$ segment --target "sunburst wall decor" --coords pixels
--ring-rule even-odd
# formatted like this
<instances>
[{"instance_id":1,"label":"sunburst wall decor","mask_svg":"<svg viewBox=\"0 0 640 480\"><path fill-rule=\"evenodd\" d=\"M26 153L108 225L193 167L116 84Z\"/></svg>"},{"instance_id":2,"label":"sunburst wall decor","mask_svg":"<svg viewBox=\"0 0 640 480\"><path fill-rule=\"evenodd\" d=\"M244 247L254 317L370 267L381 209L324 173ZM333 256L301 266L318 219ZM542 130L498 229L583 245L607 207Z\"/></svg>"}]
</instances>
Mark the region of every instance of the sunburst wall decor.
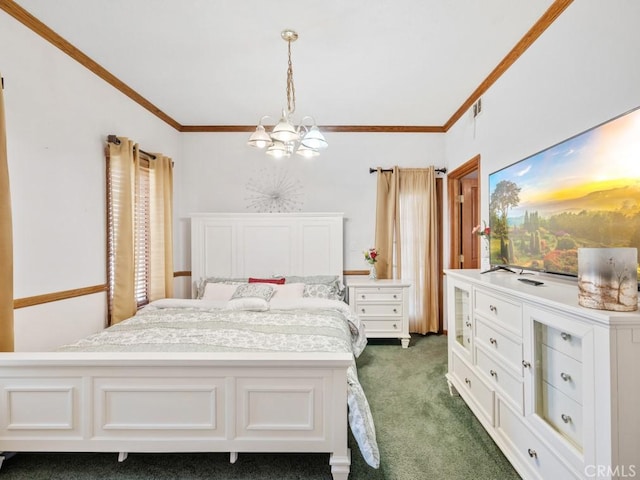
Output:
<instances>
[{"instance_id":1,"label":"sunburst wall decor","mask_svg":"<svg viewBox=\"0 0 640 480\"><path fill-rule=\"evenodd\" d=\"M271 170L263 169L254 177L247 182L246 187L249 193L246 198L247 202L247 209L262 213L279 213L300 211L303 205L302 196L302 185L300 181L290 177L288 172L283 169L279 169Z\"/></svg>"}]
</instances>

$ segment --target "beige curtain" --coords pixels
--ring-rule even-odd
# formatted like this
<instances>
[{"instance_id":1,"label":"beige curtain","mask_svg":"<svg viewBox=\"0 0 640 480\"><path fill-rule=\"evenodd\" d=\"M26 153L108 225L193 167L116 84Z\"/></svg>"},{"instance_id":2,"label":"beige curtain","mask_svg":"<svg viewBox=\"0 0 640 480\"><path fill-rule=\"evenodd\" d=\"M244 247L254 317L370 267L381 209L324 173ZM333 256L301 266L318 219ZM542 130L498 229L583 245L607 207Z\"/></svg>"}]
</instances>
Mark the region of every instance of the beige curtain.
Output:
<instances>
[{"instance_id":1,"label":"beige curtain","mask_svg":"<svg viewBox=\"0 0 640 480\"><path fill-rule=\"evenodd\" d=\"M14 317L13 304L13 250L11 201L6 143L6 135L4 109L3 90L0 87L0 352L10 352L14 350L14 328L13 321Z\"/></svg>"},{"instance_id":2,"label":"beige curtain","mask_svg":"<svg viewBox=\"0 0 640 480\"><path fill-rule=\"evenodd\" d=\"M411 281L412 285L410 301L409 324L410 332L424 334L439 331L439 279L438 258L439 254L437 229L438 218L435 168L431 167L427 169L399 169L399 215L400 233L397 237L400 253L404 267L399 278Z\"/></svg>"},{"instance_id":3,"label":"beige curtain","mask_svg":"<svg viewBox=\"0 0 640 480\"><path fill-rule=\"evenodd\" d=\"M380 278L399 278L412 282L409 317L409 332L424 334L439 331L439 253L437 228L438 222L438 205L436 187L436 175L434 167L423 169L401 169L395 166L392 172L383 172L378 168L376 216L376 245L379 250L378 274Z\"/></svg>"},{"instance_id":4,"label":"beige curtain","mask_svg":"<svg viewBox=\"0 0 640 480\"><path fill-rule=\"evenodd\" d=\"M173 163L171 159L160 154L155 154L155 160L150 161L151 179L150 199L151 211L151 245L149 301L173 296L173 256L172 223L173 213L172 209L173 195Z\"/></svg>"},{"instance_id":5,"label":"beige curtain","mask_svg":"<svg viewBox=\"0 0 640 480\"><path fill-rule=\"evenodd\" d=\"M108 213L110 225L116 223L118 227L109 232L110 237L109 242L111 250L108 255L110 260L109 269L109 291L110 323L115 324L135 314L137 307L134 291L135 281L134 242L134 201L136 180L135 176L139 166L138 150L134 142L124 137L118 137L119 144L107 142L107 165L109 182L110 208Z\"/></svg>"},{"instance_id":6,"label":"beige curtain","mask_svg":"<svg viewBox=\"0 0 640 480\"><path fill-rule=\"evenodd\" d=\"M110 323L115 324L135 314L140 303L173 296L173 242L172 238L173 164L171 159L160 154L153 154L143 160L137 144L124 137L118 137L119 144L107 142L107 154L110 202L109 223L118 227L110 227L109 250ZM148 201L148 215L140 212L145 210Z\"/></svg>"},{"instance_id":7,"label":"beige curtain","mask_svg":"<svg viewBox=\"0 0 640 480\"><path fill-rule=\"evenodd\" d=\"M395 167L392 172L388 171L382 171L381 167L377 169L376 225L375 236L375 246L378 251L378 260L376 264L376 269L378 278L385 279L393 278L393 268L394 264L401 270L401 265L399 257L394 258L394 238L395 232L399 231L397 223L399 219L397 215L398 196L398 167Z\"/></svg>"}]
</instances>

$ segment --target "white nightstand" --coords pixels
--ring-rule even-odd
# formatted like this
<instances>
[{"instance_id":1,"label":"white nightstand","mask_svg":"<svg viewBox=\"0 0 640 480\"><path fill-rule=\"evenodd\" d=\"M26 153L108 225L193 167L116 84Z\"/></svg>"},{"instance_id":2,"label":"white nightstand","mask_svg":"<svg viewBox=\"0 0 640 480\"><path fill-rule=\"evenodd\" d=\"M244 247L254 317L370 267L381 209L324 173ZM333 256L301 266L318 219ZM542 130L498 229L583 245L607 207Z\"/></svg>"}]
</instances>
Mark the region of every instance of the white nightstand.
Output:
<instances>
[{"instance_id":1,"label":"white nightstand","mask_svg":"<svg viewBox=\"0 0 640 480\"><path fill-rule=\"evenodd\" d=\"M356 313L364 323L367 338L399 338L403 348L407 348L410 341L408 315L408 290L411 284L407 281L387 279L372 280L365 276L347 276L344 281L348 289L348 302L352 311Z\"/></svg>"}]
</instances>

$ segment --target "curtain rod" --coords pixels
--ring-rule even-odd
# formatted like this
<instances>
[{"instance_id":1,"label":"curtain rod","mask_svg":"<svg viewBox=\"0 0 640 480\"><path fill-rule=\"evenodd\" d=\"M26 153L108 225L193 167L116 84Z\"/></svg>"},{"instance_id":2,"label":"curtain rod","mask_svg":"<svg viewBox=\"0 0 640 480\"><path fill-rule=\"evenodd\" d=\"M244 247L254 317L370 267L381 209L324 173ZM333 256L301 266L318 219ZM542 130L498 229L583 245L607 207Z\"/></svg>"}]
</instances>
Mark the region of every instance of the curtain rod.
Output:
<instances>
[{"instance_id":1,"label":"curtain rod","mask_svg":"<svg viewBox=\"0 0 640 480\"><path fill-rule=\"evenodd\" d=\"M107 140L109 143L113 143L117 145L121 143L119 139L118 139L116 135L108 135ZM156 159L156 156L143 150L138 148L139 152L149 157L154 160Z\"/></svg>"},{"instance_id":2,"label":"curtain rod","mask_svg":"<svg viewBox=\"0 0 640 480\"><path fill-rule=\"evenodd\" d=\"M445 167L441 167L443 168L437 168L436 167L435 172L445 174L447 173L447 168ZM369 168L369 172L370 174L378 172L377 171L377 169L375 168ZM382 172L391 172L394 170L392 169L381 169Z\"/></svg>"}]
</instances>

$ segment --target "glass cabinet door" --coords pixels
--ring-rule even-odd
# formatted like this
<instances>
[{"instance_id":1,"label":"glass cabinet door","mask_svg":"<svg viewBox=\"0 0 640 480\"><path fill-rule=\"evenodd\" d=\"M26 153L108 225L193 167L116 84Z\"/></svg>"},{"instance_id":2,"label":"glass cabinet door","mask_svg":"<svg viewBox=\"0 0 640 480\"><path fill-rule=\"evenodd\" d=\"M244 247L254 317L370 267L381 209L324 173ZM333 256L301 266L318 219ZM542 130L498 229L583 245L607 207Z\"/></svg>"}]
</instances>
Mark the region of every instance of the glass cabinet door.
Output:
<instances>
[{"instance_id":1,"label":"glass cabinet door","mask_svg":"<svg viewBox=\"0 0 640 480\"><path fill-rule=\"evenodd\" d=\"M468 352L471 353L472 326L470 298L470 291L466 289L454 286L454 293L453 297L455 304L455 328L456 342Z\"/></svg>"},{"instance_id":2,"label":"glass cabinet door","mask_svg":"<svg viewBox=\"0 0 640 480\"><path fill-rule=\"evenodd\" d=\"M552 326L535 320L533 324L534 334L534 362L535 367L534 376L534 413L564 437L578 450L582 452L583 442L583 365L582 361L583 353L582 339L580 335L556 325Z\"/></svg>"}]
</instances>

